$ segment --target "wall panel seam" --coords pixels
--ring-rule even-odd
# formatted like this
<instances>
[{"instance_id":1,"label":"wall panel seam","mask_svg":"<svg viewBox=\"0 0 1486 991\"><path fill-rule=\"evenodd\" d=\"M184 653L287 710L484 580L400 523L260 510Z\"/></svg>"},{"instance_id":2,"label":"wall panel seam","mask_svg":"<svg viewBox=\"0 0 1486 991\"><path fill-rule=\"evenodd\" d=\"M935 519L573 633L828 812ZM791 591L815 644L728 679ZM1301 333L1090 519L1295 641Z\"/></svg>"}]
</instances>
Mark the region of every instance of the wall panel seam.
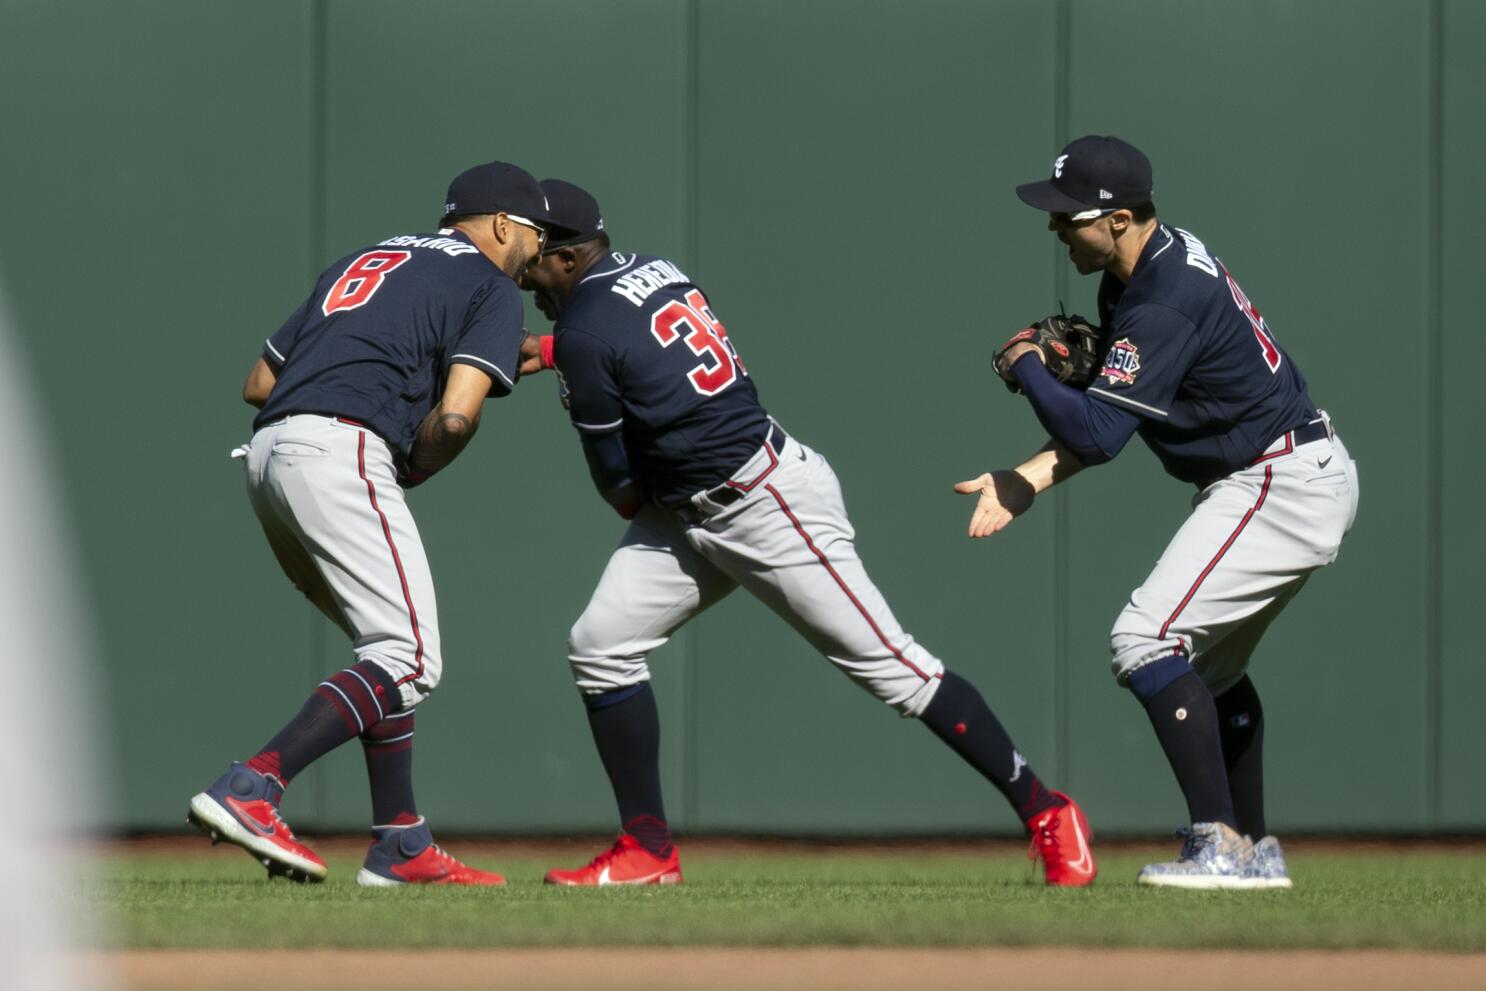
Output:
<instances>
[{"instance_id":1,"label":"wall panel seam","mask_svg":"<svg viewBox=\"0 0 1486 991\"><path fill-rule=\"evenodd\" d=\"M327 158L325 123L328 118L327 96L328 90L326 58L327 47L327 0L312 0L308 8L309 23L306 114L308 159L307 206L307 280L313 285L324 259L327 224L326 180ZM308 683L315 684L323 677L327 650L327 632L318 612L312 611L307 640ZM321 823L328 822L330 777L321 766L315 766L313 779L313 804L315 820Z\"/></svg>"},{"instance_id":2,"label":"wall panel seam","mask_svg":"<svg viewBox=\"0 0 1486 991\"><path fill-rule=\"evenodd\" d=\"M1071 610L1060 610L1054 630L1053 643L1053 694L1054 766L1058 787L1070 789L1071 753L1070 727L1071 717ZM1058 0L1054 21L1054 144L1060 148L1069 140L1071 125L1071 0ZM1054 490L1054 514L1053 602L1070 603L1071 533L1071 495L1065 485ZM1052 248L1054 297L1059 300L1066 299L1070 282L1067 264L1055 240Z\"/></svg>"},{"instance_id":3,"label":"wall panel seam","mask_svg":"<svg viewBox=\"0 0 1486 991\"><path fill-rule=\"evenodd\" d=\"M1425 781L1425 807L1429 826L1437 828L1441 823L1442 800L1443 616L1444 565L1443 558L1444 469L1443 460L1444 389L1442 325L1443 273L1444 68L1444 0L1432 0L1429 7L1428 64L1428 166L1426 322L1427 347L1426 376L1426 446L1428 507L1426 515L1426 618Z\"/></svg>"},{"instance_id":4,"label":"wall panel seam","mask_svg":"<svg viewBox=\"0 0 1486 991\"><path fill-rule=\"evenodd\" d=\"M699 270L701 232L700 221L700 0L686 0L684 11L686 38L684 48L688 62L686 69L685 174L686 201L684 205L686 266L691 271ZM682 800L680 804L686 828L692 830L701 827L699 801L699 769L700 759L698 733L700 623L694 620L689 626L683 663L684 676L681 695L683 711L680 723L683 738L678 749L681 763Z\"/></svg>"}]
</instances>

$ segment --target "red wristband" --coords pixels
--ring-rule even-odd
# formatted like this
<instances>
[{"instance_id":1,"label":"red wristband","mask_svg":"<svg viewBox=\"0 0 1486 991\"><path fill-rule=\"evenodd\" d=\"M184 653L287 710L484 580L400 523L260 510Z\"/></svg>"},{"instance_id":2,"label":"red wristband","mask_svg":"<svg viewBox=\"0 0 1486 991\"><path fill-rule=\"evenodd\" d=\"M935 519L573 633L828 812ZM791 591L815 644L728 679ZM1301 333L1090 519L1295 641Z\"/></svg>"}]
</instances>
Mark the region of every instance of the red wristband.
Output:
<instances>
[{"instance_id":1,"label":"red wristband","mask_svg":"<svg viewBox=\"0 0 1486 991\"><path fill-rule=\"evenodd\" d=\"M542 369L549 369L554 367L554 335L543 335L539 338L540 354L540 364Z\"/></svg>"}]
</instances>

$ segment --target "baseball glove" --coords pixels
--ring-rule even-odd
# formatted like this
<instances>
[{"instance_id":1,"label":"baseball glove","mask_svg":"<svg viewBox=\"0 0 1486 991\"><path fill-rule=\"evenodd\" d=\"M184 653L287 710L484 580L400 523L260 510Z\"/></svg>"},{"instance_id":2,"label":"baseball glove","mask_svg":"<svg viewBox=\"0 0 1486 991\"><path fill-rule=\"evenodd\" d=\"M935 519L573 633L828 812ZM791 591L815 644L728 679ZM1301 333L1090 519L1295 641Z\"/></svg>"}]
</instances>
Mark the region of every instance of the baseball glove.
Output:
<instances>
[{"instance_id":1,"label":"baseball glove","mask_svg":"<svg viewBox=\"0 0 1486 991\"><path fill-rule=\"evenodd\" d=\"M1096 377L1102 352L1102 334L1100 329L1081 316L1055 314L1046 317L1014 335L997 351L993 359L995 370L1013 393L1021 391L1006 356L1012 347L1023 342L1033 343L1041 350L1047 368L1058 381L1079 389L1085 389Z\"/></svg>"}]
</instances>

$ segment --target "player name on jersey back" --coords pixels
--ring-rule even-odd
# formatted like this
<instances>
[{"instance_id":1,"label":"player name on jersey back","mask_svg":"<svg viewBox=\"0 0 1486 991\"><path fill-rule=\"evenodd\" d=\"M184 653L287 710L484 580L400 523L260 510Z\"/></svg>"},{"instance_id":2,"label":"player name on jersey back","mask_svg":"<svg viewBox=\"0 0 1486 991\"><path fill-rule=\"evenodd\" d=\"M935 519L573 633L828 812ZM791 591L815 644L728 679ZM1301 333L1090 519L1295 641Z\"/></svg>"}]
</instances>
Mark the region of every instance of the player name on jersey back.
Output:
<instances>
[{"instance_id":1,"label":"player name on jersey back","mask_svg":"<svg viewBox=\"0 0 1486 991\"><path fill-rule=\"evenodd\" d=\"M400 235L380 241L378 246L407 247L417 247L441 251L450 256L456 256L472 253L478 253L479 249L472 244L456 238L443 236L433 237L414 235Z\"/></svg>"},{"instance_id":2,"label":"player name on jersey back","mask_svg":"<svg viewBox=\"0 0 1486 991\"><path fill-rule=\"evenodd\" d=\"M690 279L672 263L663 259L658 259L640 266L634 271L616 279L611 287L611 291L623 297L637 307L642 306L650 295L669 286L692 283Z\"/></svg>"}]
</instances>

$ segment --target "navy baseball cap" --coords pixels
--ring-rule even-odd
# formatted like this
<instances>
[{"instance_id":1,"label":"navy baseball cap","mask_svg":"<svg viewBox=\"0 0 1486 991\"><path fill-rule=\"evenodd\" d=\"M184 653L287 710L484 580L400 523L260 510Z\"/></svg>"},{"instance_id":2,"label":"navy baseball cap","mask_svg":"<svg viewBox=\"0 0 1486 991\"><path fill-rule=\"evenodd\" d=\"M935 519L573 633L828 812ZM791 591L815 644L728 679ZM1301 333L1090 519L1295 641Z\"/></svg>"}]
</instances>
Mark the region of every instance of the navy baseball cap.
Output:
<instances>
[{"instance_id":1,"label":"navy baseball cap","mask_svg":"<svg viewBox=\"0 0 1486 991\"><path fill-rule=\"evenodd\" d=\"M1132 145L1115 137L1089 135L1078 139L1067 145L1053 163L1053 173L1050 179L1016 186L1016 194L1027 204L1045 212L1075 214L1093 210L1104 211L1138 206L1152 201L1153 189L1151 164L1148 158Z\"/></svg>"},{"instance_id":2,"label":"navy baseball cap","mask_svg":"<svg viewBox=\"0 0 1486 991\"><path fill-rule=\"evenodd\" d=\"M452 180L445 198L441 223L463 216L505 212L533 221L548 229L550 237L567 236L572 232L552 219L547 200L537 180L520 167L500 161L494 161L468 168Z\"/></svg>"},{"instance_id":3,"label":"navy baseball cap","mask_svg":"<svg viewBox=\"0 0 1486 991\"><path fill-rule=\"evenodd\" d=\"M552 217L556 224L571 231L571 235L549 236L543 253L549 253L555 249L591 240L604 230L604 221L597 201L591 194L575 184L559 179L547 179L540 182L540 187L547 199Z\"/></svg>"}]
</instances>

